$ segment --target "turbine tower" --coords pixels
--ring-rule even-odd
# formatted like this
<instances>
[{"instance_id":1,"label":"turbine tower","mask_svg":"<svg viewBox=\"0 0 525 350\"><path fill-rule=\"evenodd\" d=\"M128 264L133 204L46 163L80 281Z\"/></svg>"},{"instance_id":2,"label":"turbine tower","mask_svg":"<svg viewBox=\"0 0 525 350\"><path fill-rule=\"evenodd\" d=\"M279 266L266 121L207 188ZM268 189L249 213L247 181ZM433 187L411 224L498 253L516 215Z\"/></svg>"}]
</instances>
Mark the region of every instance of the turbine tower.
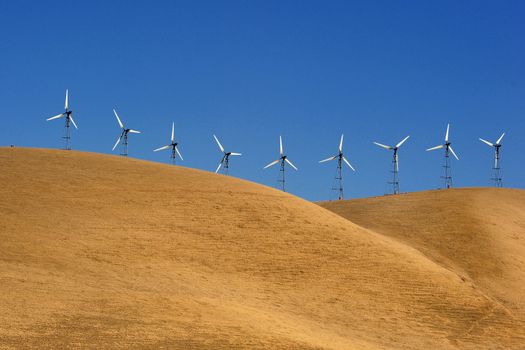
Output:
<instances>
[{"instance_id":1,"label":"turbine tower","mask_svg":"<svg viewBox=\"0 0 525 350\"><path fill-rule=\"evenodd\" d=\"M342 149L343 147L343 140L344 136L342 133L341 137L338 150L338 154L323 160L319 161L319 163L322 163L334 160L338 161L337 171L335 179L338 184L338 188L334 188L334 190L338 190L338 200L344 200L343 179L343 162L347 164L347 166L355 172L355 170L348 160L344 157Z\"/></svg>"},{"instance_id":2,"label":"turbine tower","mask_svg":"<svg viewBox=\"0 0 525 350\"><path fill-rule=\"evenodd\" d=\"M216 135L213 135L214 138L219 147L220 150L223 154L222 158L217 168L216 169L215 173L218 173L221 167L224 166L223 172L225 176L229 174L229 157L232 156L239 156L243 155L241 153L231 152L226 152L224 148L221 144Z\"/></svg>"},{"instance_id":3,"label":"turbine tower","mask_svg":"<svg viewBox=\"0 0 525 350\"><path fill-rule=\"evenodd\" d=\"M488 141L481 138L479 138L479 140L491 147L493 147L495 152L494 153L494 166L493 168L494 172L494 176L491 180L495 181L495 186L498 187L502 187L502 179L500 171L500 154L501 142L505 134L504 132L495 143L492 143Z\"/></svg>"},{"instance_id":4,"label":"turbine tower","mask_svg":"<svg viewBox=\"0 0 525 350\"><path fill-rule=\"evenodd\" d=\"M298 169L292 163L284 153L283 148L282 139L281 135L279 138L280 146L280 158L274 161L267 165L262 169L264 169L268 168L278 163L280 163L280 176L278 182L280 182L282 191L286 192L285 187L285 163L287 163L293 168L297 171Z\"/></svg>"},{"instance_id":5,"label":"turbine tower","mask_svg":"<svg viewBox=\"0 0 525 350\"><path fill-rule=\"evenodd\" d=\"M449 139L449 134L450 124L447 124L447 127L445 137L445 143L428 149L425 151L430 151L444 148L445 150L444 156L445 160L443 167L444 169L444 176L442 176L445 182L445 188L452 188L452 177L450 169L450 152L458 160L460 160L452 148Z\"/></svg>"},{"instance_id":6,"label":"turbine tower","mask_svg":"<svg viewBox=\"0 0 525 350\"><path fill-rule=\"evenodd\" d=\"M388 183L393 185L393 194L399 194L400 190L399 181L399 177L398 175L399 169L398 148L411 136L406 136L406 137L394 146L395 147L385 145L377 142L373 142L374 144L387 150L393 150L392 167L392 181L388 182Z\"/></svg>"},{"instance_id":7,"label":"turbine tower","mask_svg":"<svg viewBox=\"0 0 525 350\"><path fill-rule=\"evenodd\" d=\"M171 148L171 154L172 164L175 165L176 163L176 159L177 155L182 159L180 160L184 160L181 154L178 149L178 144L175 140L174 129L174 122L172 122L171 143L168 145L155 149L154 152L155 152Z\"/></svg>"},{"instance_id":8,"label":"turbine tower","mask_svg":"<svg viewBox=\"0 0 525 350\"><path fill-rule=\"evenodd\" d=\"M65 99L65 103L64 108L65 108L65 112L49 118L45 121L49 121L63 117L65 117L64 136L62 137L65 141L65 150L71 150L71 145L70 141L71 139L70 128L70 124L74 124L73 125L78 131L78 128L72 117L72 112L69 108L68 97L68 90L66 89Z\"/></svg>"},{"instance_id":9,"label":"turbine tower","mask_svg":"<svg viewBox=\"0 0 525 350\"><path fill-rule=\"evenodd\" d=\"M135 133L139 134L142 132L133 129L125 128L118 115L115 109L113 109L113 111L115 115L119 125L122 130L121 134L117 140L112 150L116 150L115 149L122 139L122 151L121 155L123 156L127 156L128 154L128 133Z\"/></svg>"}]
</instances>

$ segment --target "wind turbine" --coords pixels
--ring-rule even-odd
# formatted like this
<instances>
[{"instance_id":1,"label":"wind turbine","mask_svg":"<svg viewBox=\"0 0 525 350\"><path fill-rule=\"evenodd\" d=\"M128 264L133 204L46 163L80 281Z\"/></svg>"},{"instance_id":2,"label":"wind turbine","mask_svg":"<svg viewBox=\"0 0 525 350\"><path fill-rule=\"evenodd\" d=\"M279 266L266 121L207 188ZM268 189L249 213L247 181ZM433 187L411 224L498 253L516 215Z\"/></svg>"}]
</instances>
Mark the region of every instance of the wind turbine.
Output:
<instances>
[{"instance_id":1,"label":"wind turbine","mask_svg":"<svg viewBox=\"0 0 525 350\"><path fill-rule=\"evenodd\" d=\"M213 135L214 138L219 147L220 151L224 154L217 168L216 169L215 173L218 173L221 167L224 165L224 174L228 176L229 170L229 157L232 156L239 156L243 155L241 153L231 152L226 152L224 148L221 144L216 135Z\"/></svg>"},{"instance_id":2,"label":"wind turbine","mask_svg":"<svg viewBox=\"0 0 525 350\"><path fill-rule=\"evenodd\" d=\"M479 138L479 140L491 147L493 147L495 152L494 155L494 178L491 179L495 182L495 187L502 187L502 180L500 170L500 154L501 142L505 134L504 132L495 143L492 143L488 141L481 138Z\"/></svg>"},{"instance_id":3,"label":"wind turbine","mask_svg":"<svg viewBox=\"0 0 525 350\"><path fill-rule=\"evenodd\" d=\"M65 150L69 150L71 149L70 138L71 140L70 129L70 124L74 124L73 125L78 131L78 128L72 117L72 112L69 108L68 95L68 91L66 88L65 98L65 102L64 109L65 107L65 112L49 118L45 121L49 121L63 117L65 117L64 136L62 137L65 141Z\"/></svg>"},{"instance_id":4,"label":"wind turbine","mask_svg":"<svg viewBox=\"0 0 525 350\"><path fill-rule=\"evenodd\" d=\"M399 176L398 178L399 166L398 151L399 147L411 136L406 136L406 137L394 146L388 146L377 142L373 142L374 144L387 150L393 150L392 167L393 167L392 171L393 177L391 182L388 182L393 185L393 194L398 194L400 190L399 183Z\"/></svg>"},{"instance_id":5,"label":"wind turbine","mask_svg":"<svg viewBox=\"0 0 525 350\"><path fill-rule=\"evenodd\" d=\"M428 149L425 151L430 151L440 149L445 149L445 155L444 153L445 160L445 164L443 165L444 171L444 176L442 177L445 181L445 188L452 188L452 178L450 170L450 152L458 161L459 159L451 146L451 142L449 140L449 134L450 124L447 124L447 127L445 137L445 143Z\"/></svg>"},{"instance_id":6,"label":"wind turbine","mask_svg":"<svg viewBox=\"0 0 525 350\"><path fill-rule=\"evenodd\" d=\"M344 157L342 149L343 147L343 140L344 136L342 133L341 137L338 150L338 154L323 160L319 161L319 163L322 163L334 160L338 160L337 174L335 179L338 181L338 193L339 191L338 200L344 200L343 183L343 178L342 174L343 168L343 161L351 169L355 172L355 170L348 160Z\"/></svg>"},{"instance_id":7,"label":"wind turbine","mask_svg":"<svg viewBox=\"0 0 525 350\"><path fill-rule=\"evenodd\" d=\"M172 162L175 166L176 160L176 159L177 153L182 160L184 160L181 154L178 149L178 144L175 140L174 129L174 122L172 122L171 142L170 145L168 145L155 149L154 152L155 152L171 148L171 156Z\"/></svg>"},{"instance_id":8,"label":"wind turbine","mask_svg":"<svg viewBox=\"0 0 525 350\"><path fill-rule=\"evenodd\" d=\"M123 148L123 153L120 154L123 156L127 156L128 154L128 133L135 133L139 134L142 132L133 129L125 128L118 115L115 109L113 109L113 111L115 115L119 125L122 130L121 134L117 140L112 150L116 150L115 149L120 142L122 140L123 140L122 144Z\"/></svg>"},{"instance_id":9,"label":"wind turbine","mask_svg":"<svg viewBox=\"0 0 525 350\"><path fill-rule=\"evenodd\" d=\"M282 141L282 137L280 135L279 139L280 145L280 158L274 161L267 165L262 169L264 169L268 168L278 163L280 163L280 179L277 181L281 183L282 192L283 191L285 191L285 163L287 163L293 168L297 171L297 167L295 167L285 154L284 154Z\"/></svg>"}]
</instances>

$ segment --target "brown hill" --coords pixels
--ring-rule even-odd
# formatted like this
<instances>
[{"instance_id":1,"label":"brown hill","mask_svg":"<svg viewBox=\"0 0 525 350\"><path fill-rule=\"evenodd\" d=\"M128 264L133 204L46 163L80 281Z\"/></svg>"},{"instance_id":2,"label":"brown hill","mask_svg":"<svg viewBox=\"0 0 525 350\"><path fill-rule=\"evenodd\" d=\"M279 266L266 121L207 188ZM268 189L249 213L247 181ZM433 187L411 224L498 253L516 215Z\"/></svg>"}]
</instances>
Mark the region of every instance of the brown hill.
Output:
<instances>
[{"instance_id":1,"label":"brown hill","mask_svg":"<svg viewBox=\"0 0 525 350\"><path fill-rule=\"evenodd\" d=\"M0 348L57 348L298 349L519 349L525 342L524 319L476 284L399 240L360 227L314 204L263 186L206 172L124 158L85 153L34 149L2 149L0 157Z\"/></svg>"},{"instance_id":2,"label":"brown hill","mask_svg":"<svg viewBox=\"0 0 525 350\"><path fill-rule=\"evenodd\" d=\"M513 312L525 315L525 191L514 189L480 188L457 189L421 192L337 202L325 202L320 205L361 226L390 237L416 248L438 264L446 267L482 289L489 295Z\"/></svg>"}]
</instances>

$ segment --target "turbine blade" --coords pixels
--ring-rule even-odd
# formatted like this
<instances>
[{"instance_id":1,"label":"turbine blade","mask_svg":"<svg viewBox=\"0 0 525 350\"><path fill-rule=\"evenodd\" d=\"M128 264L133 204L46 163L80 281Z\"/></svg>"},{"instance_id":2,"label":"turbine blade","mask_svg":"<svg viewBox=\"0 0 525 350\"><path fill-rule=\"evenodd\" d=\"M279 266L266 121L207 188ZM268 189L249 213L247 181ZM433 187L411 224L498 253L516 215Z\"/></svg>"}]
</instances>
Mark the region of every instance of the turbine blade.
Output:
<instances>
[{"instance_id":1,"label":"turbine blade","mask_svg":"<svg viewBox=\"0 0 525 350\"><path fill-rule=\"evenodd\" d=\"M178 154L182 161L183 159L184 161L183 157L179 151L178 147L176 146L175 145L175 150L177 154Z\"/></svg>"},{"instance_id":2,"label":"turbine blade","mask_svg":"<svg viewBox=\"0 0 525 350\"><path fill-rule=\"evenodd\" d=\"M496 144L498 144L499 145L505 135L505 134L504 132L496 142Z\"/></svg>"},{"instance_id":3,"label":"turbine blade","mask_svg":"<svg viewBox=\"0 0 525 350\"><path fill-rule=\"evenodd\" d=\"M320 161L318 162L321 163L329 161L334 160L338 157L337 156L334 156L327 158Z\"/></svg>"},{"instance_id":4,"label":"turbine blade","mask_svg":"<svg viewBox=\"0 0 525 350\"><path fill-rule=\"evenodd\" d=\"M495 157L494 168L497 169L498 167L498 158Z\"/></svg>"},{"instance_id":5,"label":"turbine blade","mask_svg":"<svg viewBox=\"0 0 525 350\"><path fill-rule=\"evenodd\" d=\"M66 89L65 100L65 109L67 110L69 106L68 101L68 89Z\"/></svg>"},{"instance_id":6,"label":"turbine blade","mask_svg":"<svg viewBox=\"0 0 525 350\"><path fill-rule=\"evenodd\" d=\"M264 169L268 168L280 162L280 159L276 160L270 163L263 168Z\"/></svg>"},{"instance_id":7,"label":"turbine blade","mask_svg":"<svg viewBox=\"0 0 525 350\"><path fill-rule=\"evenodd\" d=\"M356 170L354 168L345 157L343 157L343 161L354 171Z\"/></svg>"},{"instance_id":8,"label":"turbine blade","mask_svg":"<svg viewBox=\"0 0 525 350\"><path fill-rule=\"evenodd\" d=\"M49 118L47 119L45 120L48 121L53 120L64 116L65 114L63 113Z\"/></svg>"},{"instance_id":9,"label":"turbine blade","mask_svg":"<svg viewBox=\"0 0 525 350\"><path fill-rule=\"evenodd\" d=\"M285 158L285 162L286 162L296 170L298 170L296 166L292 164L292 162L287 159L289 158Z\"/></svg>"},{"instance_id":10,"label":"turbine blade","mask_svg":"<svg viewBox=\"0 0 525 350\"><path fill-rule=\"evenodd\" d=\"M447 124L447 128L445 137L445 141L448 142L449 138L449 130L450 124Z\"/></svg>"},{"instance_id":11,"label":"turbine blade","mask_svg":"<svg viewBox=\"0 0 525 350\"><path fill-rule=\"evenodd\" d=\"M479 140L491 147L492 147L494 146L495 145L490 142L481 138L479 138Z\"/></svg>"},{"instance_id":12,"label":"turbine blade","mask_svg":"<svg viewBox=\"0 0 525 350\"><path fill-rule=\"evenodd\" d=\"M122 137L122 135L120 136L119 137L116 142L113 148L112 149L113 152L115 148L116 148L120 141Z\"/></svg>"},{"instance_id":13,"label":"turbine blade","mask_svg":"<svg viewBox=\"0 0 525 350\"><path fill-rule=\"evenodd\" d=\"M233 156L241 156L242 154L241 153L231 152L230 155Z\"/></svg>"},{"instance_id":14,"label":"turbine blade","mask_svg":"<svg viewBox=\"0 0 525 350\"><path fill-rule=\"evenodd\" d=\"M133 133L140 134L141 132L136 130L130 129L128 131L129 133Z\"/></svg>"},{"instance_id":15,"label":"turbine blade","mask_svg":"<svg viewBox=\"0 0 525 350\"><path fill-rule=\"evenodd\" d=\"M174 142L174 122L172 122L172 130L171 137L171 141Z\"/></svg>"},{"instance_id":16,"label":"turbine blade","mask_svg":"<svg viewBox=\"0 0 525 350\"><path fill-rule=\"evenodd\" d=\"M399 158L397 152L395 156L396 164L396 171L399 171Z\"/></svg>"},{"instance_id":17,"label":"turbine blade","mask_svg":"<svg viewBox=\"0 0 525 350\"><path fill-rule=\"evenodd\" d=\"M155 152L159 151L164 150L170 147L170 145L166 145L166 146L161 147L154 150L154 152Z\"/></svg>"},{"instance_id":18,"label":"turbine blade","mask_svg":"<svg viewBox=\"0 0 525 350\"><path fill-rule=\"evenodd\" d=\"M119 117L115 109L113 109L114 113L116 117L120 127L121 127L123 130L124 126Z\"/></svg>"},{"instance_id":19,"label":"turbine blade","mask_svg":"<svg viewBox=\"0 0 525 350\"><path fill-rule=\"evenodd\" d=\"M219 147L222 152L226 152L225 151L223 147L218 139L215 135L212 136L215 138L216 142L217 143Z\"/></svg>"},{"instance_id":20,"label":"turbine blade","mask_svg":"<svg viewBox=\"0 0 525 350\"><path fill-rule=\"evenodd\" d=\"M220 169L223 163L222 161L221 161L216 169L215 173L219 173L218 172Z\"/></svg>"},{"instance_id":21,"label":"turbine blade","mask_svg":"<svg viewBox=\"0 0 525 350\"><path fill-rule=\"evenodd\" d=\"M283 153L283 149L282 138L281 136L279 137L280 143L280 154L282 157Z\"/></svg>"},{"instance_id":22,"label":"turbine blade","mask_svg":"<svg viewBox=\"0 0 525 350\"><path fill-rule=\"evenodd\" d=\"M441 145L440 145L427 149L426 150L426 151L430 151L443 148L445 146Z\"/></svg>"},{"instance_id":23,"label":"turbine blade","mask_svg":"<svg viewBox=\"0 0 525 350\"><path fill-rule=\"evenodd\" d=\"M69 118L73 125L74 125L75 129L79 130L78 129L78 128L76 124L71 115L70 114Z\"/></svg>"},{"instance_id":24,"label":"turbine blade","mask_svg":"<svg viewBox=\"0 0 525 350\"><path fill-rule=\"evenodd\" d=\"M388 150L392 149L392 147L376 142L372 142L375 144L380 147L384 148Z\"/></svg>"},{"instance_id":25,"label":"turbine blade","mask_svg":"<svg viewBox=\"0 0 525 350\"><path fill-rule=\"evenodd\" d=\"M457 160L459 160L458 156L456 154L450 145L449 148L451 152Z\"/></svg>"},{"instance_id":26,"label":"turbine blade","mask_svg":"<svg viewBox=\"0 0 525 350\"><path fill-rule=\"evenodd\" d=\"M411 136L408 136L406 137L396 145L396 148L398 148Z\"/></svg>"},{"instance_id":27,"label":"turbine blade","mask_svg":"<svg viewBox=\"0 0 525 350\"><path fill-rule=\"evenodd\" d=\"M343 144L343 140L344 136L342 133L339 146L339 152L342 153Z\"/></svg>"}]
</instances>

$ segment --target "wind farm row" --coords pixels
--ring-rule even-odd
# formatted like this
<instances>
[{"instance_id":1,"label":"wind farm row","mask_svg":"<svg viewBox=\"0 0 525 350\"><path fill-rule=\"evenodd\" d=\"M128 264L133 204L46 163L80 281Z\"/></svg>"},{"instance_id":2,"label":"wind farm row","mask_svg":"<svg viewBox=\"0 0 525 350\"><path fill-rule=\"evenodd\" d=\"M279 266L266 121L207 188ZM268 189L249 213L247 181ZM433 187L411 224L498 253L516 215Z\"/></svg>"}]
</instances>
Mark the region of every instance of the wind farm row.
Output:
<instances>
[{"instance_id":1,"label":"wind farm row","mask_svg":"<svg viewBox=\"0 0 525 350\"><path fill-rule=\"evenodd\" d=\"M335 178L337 186L333 188L338 194L338 199L344 199L343 173L344 164L355 173L356 169L345 156L343 150L344 135L341 135L337 154L318 161L322 163L336 161L337 167ZM443 178L445 188L452 188L451 156L459 160L457 153L453 150L450 138L450 124L447 124L444 141L442 144L427 149L425 151L444 150ZM393 146L373 141L376 146L392 152L391 179L388 183L392 186L392 194L400 194L399 167L399 149L411 136L407 136ZM64 150L71 150L71 125L78 130L78 126L73 118L73 113L69 105L69 93L66 89L64 108L64 112L46 119L48 121L64 118ZM297 171L298 169L291 161L284 151L282 136L279 136L279 157L262 168L266 169L279 164L279 187L282 191L286 191L286 185L285 171L287 165ZM503 184L501 174L500 159L501 143L505 133L502 133L496 142L491 142L479 137L481 142L494 149L493 175L491 179L496 187L502 187ZM121 132L112 148L112 152L120 145L120 155L128 156L128 141L129 134L140 134L141 131L129 128L123 123L116 110L112 109ZM242 156L240 152L232 152L225 149L217 136L212 135L218 146L222 156L214 173L221 171L225 175L229 174L230 156ZM170 143L152 150L156 152L170 149L172 163L176 164L177 158L184 160L179 148L179 144L175 138L175 125L172 121Z\"/></svg>"}]
</instances>

